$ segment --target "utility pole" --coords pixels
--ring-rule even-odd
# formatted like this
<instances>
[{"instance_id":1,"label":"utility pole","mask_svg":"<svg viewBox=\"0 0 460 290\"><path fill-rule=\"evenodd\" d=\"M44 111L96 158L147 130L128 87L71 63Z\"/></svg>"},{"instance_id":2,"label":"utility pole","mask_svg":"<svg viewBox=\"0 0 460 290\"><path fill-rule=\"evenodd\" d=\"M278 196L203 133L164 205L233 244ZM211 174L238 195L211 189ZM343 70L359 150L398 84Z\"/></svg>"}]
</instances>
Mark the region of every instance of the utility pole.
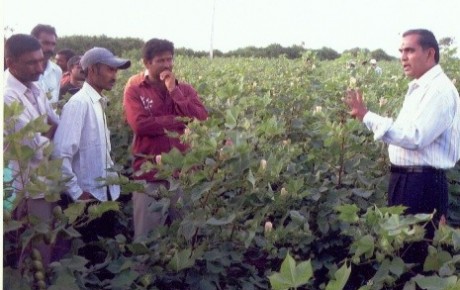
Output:
<instances>
[{"instance_id":1,"label":"utility pole","mask_svg":"<svg viewBox=\"0 0 460 290\"><path fill-rule=\"evenodd\" d=\"M210 51L209 53L210 59L213 59L213 44L214 30L215 8L216 0L214 0L213 3L212 20L211 25L211 29L210 46Z\"/></svg>"}]
</instances>

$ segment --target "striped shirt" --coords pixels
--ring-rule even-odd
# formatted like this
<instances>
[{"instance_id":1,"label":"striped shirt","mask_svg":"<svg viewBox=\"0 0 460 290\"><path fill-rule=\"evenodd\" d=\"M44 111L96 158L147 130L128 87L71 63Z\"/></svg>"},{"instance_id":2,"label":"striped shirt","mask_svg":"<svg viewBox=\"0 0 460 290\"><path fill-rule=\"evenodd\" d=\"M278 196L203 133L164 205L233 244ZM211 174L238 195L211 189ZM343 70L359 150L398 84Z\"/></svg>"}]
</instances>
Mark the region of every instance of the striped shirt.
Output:
<instances>
[{"instance_id":1,"label":"striped shirt","mask_svg":"<svg viewBox=\"0 0 460 290\"><path fill-rule=\"evenodd\" d=\"M373 131L375 140L381 140L389 145L389 158L392 164L402 166L430 166L443 169L453 168L460 157L460 101L458 92L452 82L445 74L439 65L435 65L421 77L410 82L408 91L405 97L402 108L396 120L380 116L368 111L363 120L364 124Z\"/></svg>"},{"instance_id":2,"label":"striped shirt","mask_svg":"<svg viewBox=\"0 0 460 290\"><path fill-rule=\"evenodd\" d=\"M67 193L71 196L73 200L77 200L84 191L89 192L95 198L101 201L108 201L106 182L100 179L116 179L118 176L116 172L110 170L114 164L110 156L111 144L103 107L101 103L102 96L87 83L85 82L82 87L66 104L63 109L60 122L54 137L54 146L53 157L63 159L62 171L64 176L69 178L67 185ZM116 200L120 194L120 187L117 185L109 185L109 189L112 200Z\"/></svg>"}]
</instances>

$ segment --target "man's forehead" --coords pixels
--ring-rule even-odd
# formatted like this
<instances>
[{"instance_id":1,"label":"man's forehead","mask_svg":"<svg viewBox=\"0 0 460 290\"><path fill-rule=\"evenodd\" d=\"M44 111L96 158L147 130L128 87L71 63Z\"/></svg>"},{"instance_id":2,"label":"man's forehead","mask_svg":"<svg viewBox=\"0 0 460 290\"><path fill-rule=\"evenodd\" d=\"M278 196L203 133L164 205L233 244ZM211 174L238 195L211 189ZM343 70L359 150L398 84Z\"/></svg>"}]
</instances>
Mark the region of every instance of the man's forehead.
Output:
<instances>
[{"instance_id":1,"label":"man's forehead","mask_svg":"<svg viewBox=\"0 0 460 290\"><path fill-rule=\"evenodd\" d=\"M409 35L407 35L402 38L401 47L414 47L419 45L418 36L419 35L411 34Z\"/></svg>"},{"instance_id":2,"label":"man's forehead","mask_svg":"<svg viewBox=\"0 0 460 290\"><path fill-rule=\"evenodd\" d=\"M18 59L23 61L38 60L36 59L40 60L44 58L43 53L41 49L38 50L24 53L18 57Z\"/></svg>"}]
</instances>

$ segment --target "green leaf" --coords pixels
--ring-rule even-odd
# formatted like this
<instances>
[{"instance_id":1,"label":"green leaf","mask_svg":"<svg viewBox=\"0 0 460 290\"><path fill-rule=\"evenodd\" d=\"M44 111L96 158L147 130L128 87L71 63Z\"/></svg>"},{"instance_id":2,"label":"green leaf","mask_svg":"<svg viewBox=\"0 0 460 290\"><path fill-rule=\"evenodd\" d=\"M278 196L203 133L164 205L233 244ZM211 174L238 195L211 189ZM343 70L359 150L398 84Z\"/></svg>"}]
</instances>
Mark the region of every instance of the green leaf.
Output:
<instances>
[{"instance_id":1,"label":"green leaf","mask_svg":"<svg viewBox=\"0 0 460 290\"><path fill-rule=\"evenodd\" d=\"M211 225L219 226L226 225L232 223L236 216L235 214L230 214L228 217L220 219L215 219L217 218L212 217L206 221L206 224Z\"/></svg>"},{"instance_id":2,"label":"green leaf","mask_svg":"<svg viewBox=\"0 0 460 290\"><path fill-rule=\"evenodd\" d=\"M3 229L4 233L11 232L9 231L14 231L20 229L22 226L22 222L20 222L15 220L11 220L6 223L4 221Z\"/></svg>"},{"instance_id":3,"label":"green leaf","mask_svg":"<svg viewBox=\"0 0 460 290\"><path fill-rule=\"evenodd\" d=\"M171 260L168 264L168 268L169 267L175 271L178 272L184 269L189 268L193 266L195 262L195 258L191 256L191 248L187 248L178 252L176 252Z\"/></svg>"},{"instance_id":4,"label":"green leaf","mask_svg":"<svg viewBox=\"0 0 460 290\"><path fill-rule=\"evenodd\" d=\"M340 220L347 222L354 223L358 221L359 219L358 215L357 214L359 210L359 208L354 204L345 204L347 205L342 205L337 207L336 209L340 212L339 217Z\"/></svg>"},{"instance_id":5,"label":"green leaf","mask_svg":"<svg viewBox=\"0 0 460 290\"><path fill-rule=\"evenodd\" d=\"M27 277L24 276L19 269L13 269L9 267L5 267L7 268L3 268L3 289L27 290L33 289L30 286L30 281L27 281Z\"/></svg>"},{"instance_id":6,"label":"green leaf","mask_svg":"<svg viewBox=\"0 0 460 290\"><path fill-rule=\"evenodd\" d=\"M389 269L392 273L398 276L400 276L403 272L404 274L405 265L404 261L399 257L394 257L390 264Z\"/></svg>"},{"instance_id":7,"label":"green leaf","mask_svg":"<svg viewBox=\"0 0 460 290\"><path fill-rule=\"evenodd\" d=\"M255 186L256 180L252 172L252 170L249 170L247 178L247 179L252 185L254 190Z\"/></svg>"},{"instance_id":8,"label":"green leaf","mask_svg":"<svg viewBox=\"0 0 460 290\"><path fill-rule=\"evenodd\" d=\"M354 246L356 246L355 256L360 256L364 254L366 258L368 258L372 257L374 250L374 239L371 235L367 235L365 236L358 240L360 241L355 242Z\"/></svg>"},{"instance_id":9,"label":"green leaf","mask_svg":"<svg viewBox=\"0 0 460 290\"><path fill-rule=\"evenodd\" d=\"M77 285L75 277L71 274L66 272L67 271L60 271L55 282L52 284L55 284L51 286L47 289L50 290L78 290L81 288Z\"/></svg>"},{"instance_id":10,"label":"green leaf","mask_svg":"<svg viewBox=\"0 0 460 290\"><path fill-rule=\"evenodd\" d=\"M352 189L352 193L360 197L367 198L369 198L371 195L372 197L373 191L366 190L358 188L354 188L356 189Z\"/></svg>"},{"instance_id":11,"label":"green leaf","mask_svg":"<svg viewBox=\"0 0 460 290\"><path fill-rule=\"evenodd\" d=\"M295 269L294 282L294 287L298 287L303 285L307 283L311 278L313 276L313 272L311 262L311 260L310 260L299 263L296 267Z\"/></svg>"},{"instance_id":12,"label":"green leaf","mask_svg":"<svg viewBox=\"0 0 460 290\"><path fill-rule=\"evenodd\" d=\"M82 203L76 202L78 203L71 203L68 208L67 207L64 211L65 216L69 218L69 224L71 224L75 222L84 212L86 204Z\"/></svg>"},{"instance_id":13,"label":"green leaf","mask_svg":"<svg viewBox=\"0 0 460 290\"><path fill-rule=\"evenodd\" d=\"M429 254L426 258L423 266L423 270L426 271L437 271L447 262L451 261L452 257L449 252L444 251L440 251L442 252L438 252L431 254Z\"/></svg>"},{"instance_id":14,"label":"green leaf","mask_svg":"<svg viewBox=\"0 0 460 290\"><path fill-rule=\"evenodd\" d=\"M68 227L63 230L69 237L79 237L82 235L79 232L72 227Z\"/></svg>"},{"instance_id":15,"label":"green leaf","mask_svg":"<svg viewBox=\"0 0 460 290\"><path fill-rule=\"evenodd\" d=\"M119 209L119 203L116 201L106 201L104 202L98 203L88 206L88 213L91 219L93 219L100 218L105 212L110 211L118 211Z\"/></svg>"},{"instance_id":16,"label":"green leaf","mask_svg":"<svg viewBox=\"0 0 460 290\"><path fill-rule=\"evenodd\" d=\"M275 273L269 276L270 283L273 289L282 289L295 288L303 285L307 283L313 275L313 272L311 264L311 260L305 261L296 266L295 260L288 253L281 266L280 273Z\"/></svg>"},{"instance_id":17,"label":"green leaf","mask_svg":"<svg viewBox=\"0 0 460 290\"><path fill-rule=\"evenodd\" d=\"M203 194L208 192L212 189L215 184L215 182L204 182L204 183L199 185L199 186L194 187L191 192L191 197L192 201L197 201L201 198Z\"/></svg>"},{"instance_id":18,"label":"green leaf","mask_svg":"<svg viewBox=\"0 0 460 290\"><path fill-rule=\"evenodd\" d=\"M140 255L147 254L150 252L149 248L144 245L145 244L137 243L127 244L128 249L134 254L132 255Z\"/></svg>"},{"instance_id":19,"label":"green leaf","mask_svg":"<svg viewBox=\"0 0 460 290\"><path fill-rule=\"evenodd\" d=\"M48 233L50 231L50 227L47 223L43 222L40 222L40 223L35 226L34 225L34 230L39 233L44 234Z\"/></svg>"},{"instance_id":20,"label":"green leaf","mask_svg":"<svg viewBox=\"0 0 460 290\"><path fill-rule=\"evenodd\" d=\"M454 276L446 277L447 278L442 278L438 276L426 276L418 275L413 279L417 284L417 285L423 289L430 290L442 290L448 287L452 286L456 284L458 280L458 277Z\"/></svg>"},{"instance_id":21,"label":"green leaf","mask_svg":"<svg viewBox=\"0 0 460 290\"><path fill-rule=\"evenodd\" d=\"M285 290L290 288L291 286L290 282L286 280L285 279L280 273L275 273L268 277L272 288L275 290Z\"/></svg>"},{"instance_id":22,"label":"green leaf","mask_svg":"<svg viewBox=\"0 0 460 290\"><path fill-rule=\"evenodd\" d=\"M460 231L453 231L452 234L452 242L455 250L458 251L460 248Z\"/></svg>"},{"instance_id":23,"label":"green leaf","mask_svg":"<svg viewBox=\"0 0 460 290\"><path fill-rule=\"evenodd\" d=\"M237 124L236 118L231 110L227 110L226 112L225 121L225 125L228 129L232 129L236 127L236 122Z\"/></svg>"},{"instance_id":24,"label":"green leaf","mask_svg":"<svg viewBox=\"0 0 460 290\"><path fill-rule=\"evenodd\" d=\"M116 274L114 278L110 280L110 284L112 287L112 289L126 289L130 287L134 281L136 279L139 277L139 273L130 269L127 269Z\"/></svg>"},{"instance_id":25,"label":"green leaf","mask_svg":"<svg viewBox=\"0 0 460 290\"><path fill-rule=\"evenodd\" d=\"M326 287L326 290L342 290L345 286L345 285L349 278L351 271L351 267L348 267L346 263L344 263L341 268L334 273L334 279L329 282Z\"/></svg>"}]
</instances>

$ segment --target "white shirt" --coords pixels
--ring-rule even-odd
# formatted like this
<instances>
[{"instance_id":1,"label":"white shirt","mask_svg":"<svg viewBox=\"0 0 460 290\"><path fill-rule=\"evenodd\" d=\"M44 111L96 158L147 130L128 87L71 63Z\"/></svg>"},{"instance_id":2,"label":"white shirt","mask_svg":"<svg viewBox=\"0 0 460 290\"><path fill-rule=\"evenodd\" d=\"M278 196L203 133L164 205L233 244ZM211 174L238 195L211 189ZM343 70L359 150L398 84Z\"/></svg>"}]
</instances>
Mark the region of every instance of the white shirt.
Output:
<instances>
[{"instance_id":1,"label":"white shirt","mask_svg":"<svg viewBox=\"0 0 460 290\"><path fill-rule=\"evenodd\" d=\"M374 138L389 144L389 157L392 164L403 166L425 165L443 169L453 168L460 157L460 101L458 92L452 82L445 74L439 65L436 65L418 79L411 81L401 110L396 120L379 116L371 112L366 113L363 121L368 128L374 132Z\"/></svg>"},{"instance_id":2,"label":"white shirt","mask_svg":"<svg viewBox=\"0 0 460 290\"><path fill-rule=\"evenodd\" d=\"M110 156L111 145L104 112L100 101L102 97L95 89L85 82L80 90L74 95L70 99L65 105L61 114L61 121L54 137L54 146L53 158L63 158L62 172L64 176L71 178L66 185L68 194L76 201L84 191L91 193L97 199L101 201L107 201L107 192L106 181L97 179L104 178L118 178L117 172L108 171L114 164ZM112 200L116 200L120 194L120 187L117 185L109 185L110 192Z\"/></svg>"},{"instance_id":3,"label":"white shirt","mask_svg":"<svg viewBox=\"0 0 460 290\"><path fill-rule=\"evenodd\" d=\"M56 64L48 59L47 65L44 72L40 76L39 81L38 79L37 84L42 88L50 102L53 103L57 102L59 99L60 83L62 76L62 69Z\"/></svg>"},{"instance_id":4,"label":"white shirt","mask_svg":"<svg viewBox=\"0 0 460 290\"><path fill-rule=\"evenodd\" d=\"M7 134L19 131L32 121L45 114L44 123L49 117L54 123L59 123L59 118L54 111L44 93L36 84L31 83L29 88L22 83L6 69L4 76L4 104L8 106L15 102L21 103L25 110L15 120L11 120L14 124L14 128L10 128L9 124L9 120L5 120L4 128ZM17 176L12 184L17 191L22 191L30 176L30 170L37 168L39 164L43 161L44 155L44 149L51 143L48 138L37 132L28 138L26 136L23 140L23 145L26 145L32 149L34 153L27 167L23 172L22 176ZM10 165L13 171L13 176L19 172L19 165L18 161L11 160ZM44 193L31 196L31 198L44 198ZM3 147L9 146L6 142ZM24 193L28 196L30 194Z\"/></svg>"}]
</instances>

